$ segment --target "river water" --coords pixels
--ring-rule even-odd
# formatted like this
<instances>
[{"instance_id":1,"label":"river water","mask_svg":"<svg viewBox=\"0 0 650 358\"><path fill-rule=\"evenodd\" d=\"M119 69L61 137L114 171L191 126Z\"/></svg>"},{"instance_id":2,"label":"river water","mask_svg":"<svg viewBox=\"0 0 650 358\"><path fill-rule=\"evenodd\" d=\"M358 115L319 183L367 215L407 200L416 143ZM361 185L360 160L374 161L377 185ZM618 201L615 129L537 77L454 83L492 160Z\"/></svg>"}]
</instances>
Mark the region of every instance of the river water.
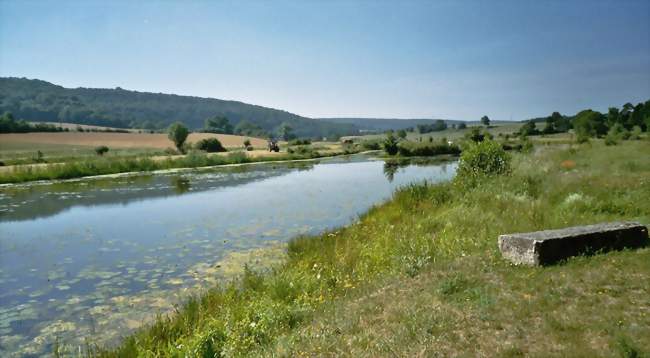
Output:
<instances>
[{"instance_id":1,"label":"river water","mask_svg":"<svg viewBox=\"0 0 650 358\"><path fill-rule=\"evenodd\" d=\"M159 174L0 187L0 356L38 356L50 352L55 341L74 346L82 344L85 338L101 344L113 343L159 313L168 312L188 295L211 286L240 272L245 263L263 266L281 260L284 242L297 235L315 234L350 223L372 206L388 199L397 187L413 182L449 180L457 168L454 162L446 162L393 165L363 155L287 164L263 164L185 172L181 174Z\"/></svg>"}]
</instances>

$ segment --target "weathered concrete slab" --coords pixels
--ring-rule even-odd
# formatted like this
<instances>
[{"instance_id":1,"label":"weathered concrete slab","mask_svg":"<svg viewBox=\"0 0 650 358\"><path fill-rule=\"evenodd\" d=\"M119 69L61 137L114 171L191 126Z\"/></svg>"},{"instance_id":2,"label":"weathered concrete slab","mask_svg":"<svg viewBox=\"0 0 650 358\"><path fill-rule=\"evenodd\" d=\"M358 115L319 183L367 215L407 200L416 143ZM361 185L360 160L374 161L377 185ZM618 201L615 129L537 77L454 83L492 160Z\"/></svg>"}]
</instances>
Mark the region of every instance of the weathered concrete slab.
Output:
<instances>
[{"instance_id":1,"label":"weathered concrete slab","mask_svg":"<svg viewBox=\"0 0 650 358\"><path fill-rule=\"evenodd\" d=\"M563 229L501 235L498 239L499 248L503 256L515 264L534 265L543 265L552 264L570 257L585 254L591 254L601 251L619 250L625 248L635 248L642 247L648 244L648 229L639 223L631 222L615 222L594 225L571 227Z\"/></svg>"}]
</instances>

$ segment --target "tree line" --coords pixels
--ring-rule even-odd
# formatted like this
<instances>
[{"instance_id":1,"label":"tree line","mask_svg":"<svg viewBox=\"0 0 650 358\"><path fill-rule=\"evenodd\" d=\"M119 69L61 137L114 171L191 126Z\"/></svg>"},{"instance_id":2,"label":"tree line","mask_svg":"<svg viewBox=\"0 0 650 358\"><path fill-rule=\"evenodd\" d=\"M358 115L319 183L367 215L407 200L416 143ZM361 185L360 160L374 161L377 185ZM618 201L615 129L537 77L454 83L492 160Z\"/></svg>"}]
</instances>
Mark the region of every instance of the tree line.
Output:
<instances>
[{"instance_id":1,"label":"tree line","mask_svg":"<svg viewBox=\"0 0 650 358\"><path fill-rule=\"evenodd\" d=\"M554 112L549 116L545 118L539 118L526 121L519 131L522 136L568 132L572 128L578 141L586 141L590 138L599 137L605 137L609 136L610 139L617 137L624 139L636 133L646 132L650 127L650 100L634 105L630 103L624 104L621 108L615 107L610 107L607 113L602 113L589 109L583 110L573 116L564 116L557 112ZM543 122L544 126L541 130L537 128L536 123Z\"/></svg>"},{"instance_id":2,"label":"tree line","mask_svg":"<svg viewBox=\"0 0 650 358\"><path fill-rule=\"evenodd\" d=\"M66 129L52 125L48 124L38 123L33 124L27 122L23 120L16 120L11 113L7 112L0 116L0 133L17 133L40 132L58 132L69 131L66 127Z\"/></svg>"}]
</instances>

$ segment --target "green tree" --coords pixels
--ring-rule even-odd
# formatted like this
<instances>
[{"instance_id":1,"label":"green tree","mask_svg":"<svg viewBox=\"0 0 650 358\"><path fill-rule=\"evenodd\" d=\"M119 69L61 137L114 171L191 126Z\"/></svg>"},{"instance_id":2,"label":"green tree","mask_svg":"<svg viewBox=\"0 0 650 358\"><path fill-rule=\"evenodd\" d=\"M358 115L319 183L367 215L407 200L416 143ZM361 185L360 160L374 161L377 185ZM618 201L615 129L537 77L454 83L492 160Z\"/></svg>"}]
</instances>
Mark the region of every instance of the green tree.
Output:
<instances>
[{"instance_id":1,"label":"green tree","mask_svg":"<svg viewBox=\"0 0 650 358\"><path fill-rule=\"evenodd\" d=\"M484 141L486 134L478 127L472 127L470 131L471 132L465 133L465 138L475 143Z\"/></svg>"},{"instance_id":2,"label":"green tree","mask_svg":"<svg viewBox=\"0 0 650 358\"><path fill-rule=\"evenodd\" d=\"M531 120L525 122L519 130L519 134L522 136L536 135L540 133L536 126L535 122Z\"/></svg>"},{"instance_id":3,"label":"green tree","mask_svg":"<svg viewBox=\"0 0 650 358\"><path fill-rule=\"evenodd\" d=\"M388 132L384 140L383 145L385 152L390 155L394 155L397 154L399 148L398 147L398 140L392 132Z\"/></svg>"},{"instance_id":4,"label":"green tree","mask_svg":"<svg viewBox=\"0 0 650 358\"><path fill-rule=\"evenodd\" d=\"M293 133L293 129L288 123L284 122L283 122L279 128L278 133L280 137L281 138L286 141L288 141L296 137Z\"/></svg>"},{"instance_id":5,"label":"green tree","mask_svg":"<svg viewBox=\"0 0 650 358\"><path fill-rule=\"evenodd\" d=\"M95 152L100 156L102 156L109 151L109 148L107 146L103 145L95 148Z\"/></svg>"},{"instance_id":6,"label":"green tree","mask_svg":"<svg viewBox=\"0 0 650 358\"><path fill-rule=\"evenodd\" d=\"M406 130L402 129L401 129L397 131L397 136L402 139L404 139L407 137L407 133Z\"/></svg>"},{"instance_id":7,"label":"green tree","mask_svg":"<svg viewBox=\"0 0 650 358\"><path fill-rule=\"evenodd\" d=\"M490 120L488 116L486 115L481 118L481 122L484 126L489 127L490 123Z\"/></svg>"},{"instance_id":8,"label":"green tree","mask_svg":"<svg viewBox=\"0 0 650 358\"><path fill-rule=\"evenodd\" d=\"M606 134L607 128L604 115L596 111L590 110L583 110L577 114L573 122L573 124L576 134L580 138L587 138Z\"/></svg>"},{"instance_id":9,"label":"green tree","mask_svg":"<svg viewBox=\"0 0 650 358\"><path fill-rule=\"evenodd\" d=\"M169 126L168 131L168 137L174 144L177 149L182 153L184 153L184 149L183 146L189 134L188 128L181 122L175 122Z\"/></svg>"},{"instance_id":10,"label":"green tree","mask_svg":"<svg viewBox=\"0 0 650 358\"><path fill-rule=\"evenodd\" d=\"M466 129L467 128L467 124L464 122L462 122L457 125L457 129L462 130L462 129Z\"/></svg>"},{"instance_id":11,"label":"green tree","mask_svg":"<svg viewBox=\"0 0 650 358\"><path fill-rule=\"evenodd\" d=\"M227 118L223 116L214 116L205 120L204 129L205 132L231 134L233 133L233 127Z\"/></svg>"},{"instance_id":12,"label":"green tree","mask_svg":"<svg viewBox=\"0 0 650 358\"><path fill-rule=\"evenodd\" d=\"M247 120L242 120L236 125L234 129L234 133L241 135L256 137L266 137L267 135L263 128Z\"/></svg>"},{"instance_id":13,"label":"green tree","mask_svg":"<svg viewBox=\"0 0 650 358\"><path fill-rule=\"evenodd\" d=\"M545 122L545 126L542 132L545 134L550 134L555 133L564 132L568 131L569 127L569 121L565 118L558 112L553 112L550 116L546 118Z\"/></svg>"},{"instance_id":14,"label":"green tree","mask_svg":"<svg viewBox=\"0 0 650 358\"><path fill-rule=\"evenodd\" d=\"M608 110L608 113L606 118L607 126L610 128L614 126L615 124L620 123L620 112L618 108L614 107L610 107Z\"/></svg>"}]
</instances>

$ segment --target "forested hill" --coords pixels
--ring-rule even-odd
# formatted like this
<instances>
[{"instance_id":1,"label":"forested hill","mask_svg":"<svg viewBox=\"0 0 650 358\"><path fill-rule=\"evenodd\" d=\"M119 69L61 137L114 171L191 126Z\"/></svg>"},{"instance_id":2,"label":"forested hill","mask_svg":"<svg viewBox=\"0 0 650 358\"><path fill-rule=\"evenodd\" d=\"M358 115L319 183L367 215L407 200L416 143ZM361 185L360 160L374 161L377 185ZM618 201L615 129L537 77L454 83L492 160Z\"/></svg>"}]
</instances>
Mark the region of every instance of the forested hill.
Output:
<instances>
[{"instance_id":1,"label":"forested hill","mask_svg":"<svg viewBox=\"0 0 650 358\"><path fill-rule=\"evenodd\" d=\"M297 136L322 137L356 134L358 129L352 124L334 123L304 117L288 112L240 102L169 94L140 92L121 89L65 88L42 80L19 78L0 78L0 113L11 112L15 118L33 121L65 122L125 128L161 129L176 121L181 121L193 129L203 128L205 119L217 116L225 116L234 127L245 119L248 127L259 127L268 133L275 133L284 124L289 125Z\"/></svg>"},{"instance_id":2,"label":"forested hill","mask_svg":"<svg viewBox=\"0 0 650 358\"><path fill-rule=\"evenodd\" d=\"M353 125L364 131L368 131L383 132L387 130L396 130L416 127L418 125L433 125L438 119L405 119L383 118L319 118L319 120L341 124L346 124ZM443 120L449 125L462 122L457 120Z\"/></svg>"}]
</instances>

